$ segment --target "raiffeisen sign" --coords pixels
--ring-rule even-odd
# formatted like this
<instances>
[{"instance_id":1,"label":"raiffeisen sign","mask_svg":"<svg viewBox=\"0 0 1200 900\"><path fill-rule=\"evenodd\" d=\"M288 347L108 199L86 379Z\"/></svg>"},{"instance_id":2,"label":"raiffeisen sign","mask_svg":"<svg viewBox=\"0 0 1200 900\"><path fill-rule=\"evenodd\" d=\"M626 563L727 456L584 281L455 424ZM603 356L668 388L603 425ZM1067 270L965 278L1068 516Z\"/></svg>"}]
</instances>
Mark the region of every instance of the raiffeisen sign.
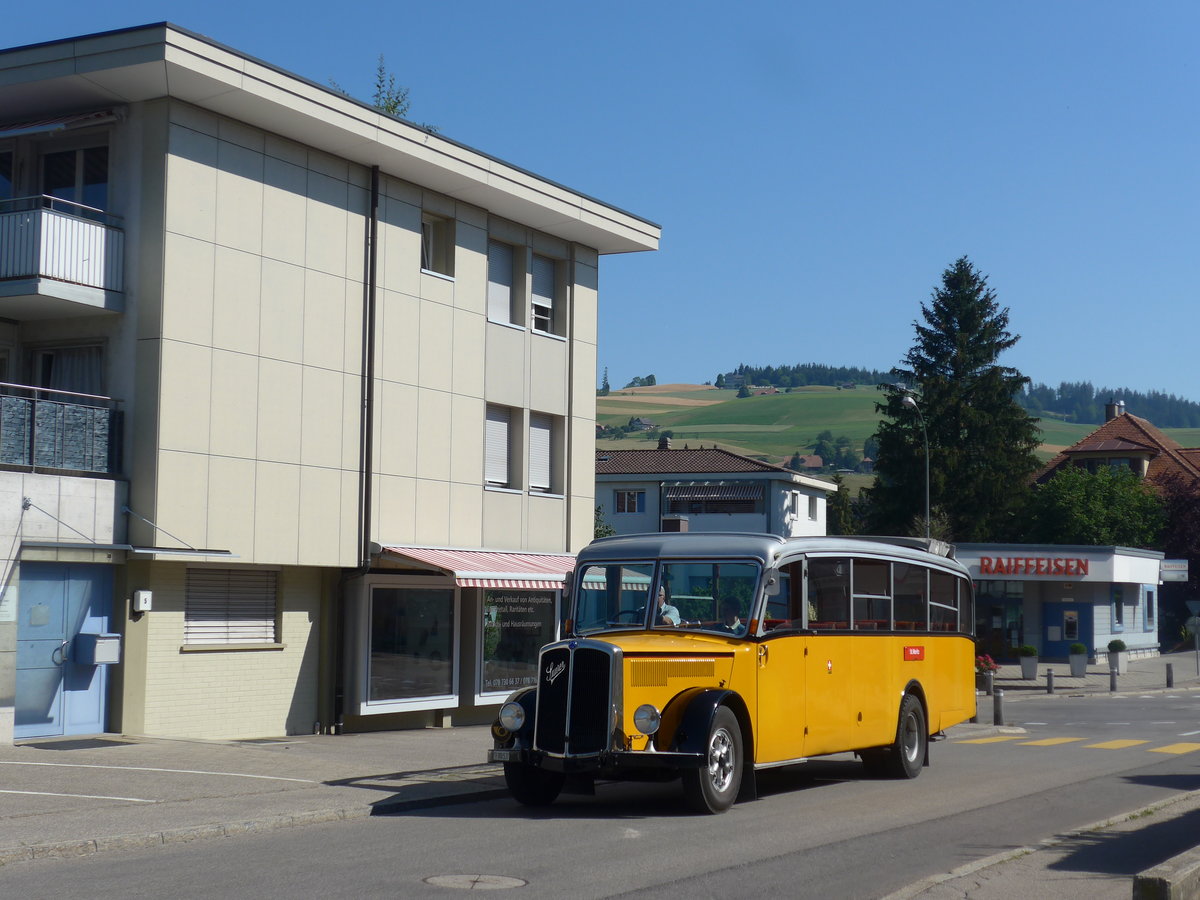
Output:
<instances>
[{"instance_id":1,"label":"raiffeisen sign","mask_svg":"<svg viewBox=\"0 0 1200 900\"><path fill-rule=\"evenodd\" d=\"M979 561L979 574L995 576L1008 575L1045 575L1057 577L1080 577L1088 575L1090 562L1088 558L1031 556L1023 557L996 557L982 556Z\"/></svg>"}]
</instances>

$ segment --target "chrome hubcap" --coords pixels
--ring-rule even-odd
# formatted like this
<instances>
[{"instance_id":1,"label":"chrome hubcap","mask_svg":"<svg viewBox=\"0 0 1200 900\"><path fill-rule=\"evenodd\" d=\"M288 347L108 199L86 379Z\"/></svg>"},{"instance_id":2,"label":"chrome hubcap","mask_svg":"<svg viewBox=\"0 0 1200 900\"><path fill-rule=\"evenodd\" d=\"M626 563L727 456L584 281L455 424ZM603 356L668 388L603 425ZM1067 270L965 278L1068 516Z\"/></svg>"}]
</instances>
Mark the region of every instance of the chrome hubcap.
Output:
<instances>
[{"instance_id":1,"label":"chrome hubcap","mask_svg":"<svg viewBox=\"0 0 1200 900\"><path fill-rule=\"evenodd\" d=\"M734 770L734 745L728 730L721 728L715 731L711 737L708 754L708 771L712 786L718 792L723 792L729 789L733 778Z\"/></svg>"}]
</instances>

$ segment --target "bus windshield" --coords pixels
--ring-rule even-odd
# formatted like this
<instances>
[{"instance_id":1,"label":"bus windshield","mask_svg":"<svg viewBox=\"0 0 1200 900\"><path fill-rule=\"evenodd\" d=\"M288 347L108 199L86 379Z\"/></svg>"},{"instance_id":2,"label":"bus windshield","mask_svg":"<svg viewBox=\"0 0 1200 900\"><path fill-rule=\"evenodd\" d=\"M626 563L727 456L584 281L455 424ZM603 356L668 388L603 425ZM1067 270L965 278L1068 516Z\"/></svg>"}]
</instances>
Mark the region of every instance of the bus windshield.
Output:
<instances>
[{"instance_id":1,"label":"bus windshield","mask_svg":"<svg viewBox=\"0 0 1200 900\"><path fill-rule=\"evenodd\" d=\"M585 566L579 578L576 599L575 630L579 635L612 629L688 629L740 636L747 633L762 568L757 561L730 560L667 560L656 566L651 563L608 563Z\"/></svg>"}]
</instances>

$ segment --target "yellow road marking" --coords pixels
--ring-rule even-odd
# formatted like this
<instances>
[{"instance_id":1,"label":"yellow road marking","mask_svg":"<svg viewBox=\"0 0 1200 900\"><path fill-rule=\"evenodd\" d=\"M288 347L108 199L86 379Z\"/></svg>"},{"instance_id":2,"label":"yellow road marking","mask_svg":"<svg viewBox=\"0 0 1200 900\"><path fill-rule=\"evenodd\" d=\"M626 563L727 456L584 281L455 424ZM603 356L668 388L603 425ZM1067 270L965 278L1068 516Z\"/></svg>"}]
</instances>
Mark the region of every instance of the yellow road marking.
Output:
<instances>
[{"instance_id":1,"label":"yellow road marking","mask_svg":"<svg viewBox=\"0 0 1200 900\"><path fill-rule=\"evenodd\" d=\"M1154 752L1174 754L1183 754L1200 750L1200 743L1196 743L1182 742L1152 749L1148 752Z\"/></svg>"},{"instance_id":2,"label":"yellow road marking","mask_svg":"<svg viewBox=\"0 0 1200 900\"><path fill-rule=\"evenodd\" d=\"M1084 738L1072 737L1061 737L1059 738L1049 738L1025 742L1022 743L1023 746L1052 746L1080 741Z\"/></svg>"},{"instance_id":3,"label":"yellow road marking","mask_svg":"<svg viewBox=\"0 0 1200 900\"><path fill-rule=\"evenodd\" d=\"M1024 735L1005 735L1001 736L996 736L959 741L956 743L975 744L984 744L1000 742L1011 741L1020 739Z\"/></svg>"},{"instance_id":4,"label":"yellow road marking","mask_svg":"<svg viewBox=\"0 0 1200 900\"><path fill-rule=\"evenodd\" d=\"M1123 740L1114 740L1085 746L1088 748L1101 749L1122 749L1147 743L1149 742L1145 740L1139 740L1125 739Z\"/></svg>"}]
</instances>

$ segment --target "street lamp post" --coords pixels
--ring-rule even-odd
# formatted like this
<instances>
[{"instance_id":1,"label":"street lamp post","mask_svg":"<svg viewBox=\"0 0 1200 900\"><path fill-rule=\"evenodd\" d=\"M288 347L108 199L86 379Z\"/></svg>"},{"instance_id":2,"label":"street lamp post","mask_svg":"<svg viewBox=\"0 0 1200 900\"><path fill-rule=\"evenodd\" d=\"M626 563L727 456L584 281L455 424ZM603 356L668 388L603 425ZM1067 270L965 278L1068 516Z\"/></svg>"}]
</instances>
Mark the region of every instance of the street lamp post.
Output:
<instances>
[{"instance_id":1,"label":"street lamp post","mask_svg":"<svg viewBox=\"0 0 1200 900\"><path fill-rule=\"evenodd\" d=\"M925 537L930 539L930 492L929 445L927 431L922 412L919 405L912 393L905 389L901 401L902 405L914 409L918 416L922 431L924 446L925 490L924 503Z\"/></svg>"}]
</instances>

